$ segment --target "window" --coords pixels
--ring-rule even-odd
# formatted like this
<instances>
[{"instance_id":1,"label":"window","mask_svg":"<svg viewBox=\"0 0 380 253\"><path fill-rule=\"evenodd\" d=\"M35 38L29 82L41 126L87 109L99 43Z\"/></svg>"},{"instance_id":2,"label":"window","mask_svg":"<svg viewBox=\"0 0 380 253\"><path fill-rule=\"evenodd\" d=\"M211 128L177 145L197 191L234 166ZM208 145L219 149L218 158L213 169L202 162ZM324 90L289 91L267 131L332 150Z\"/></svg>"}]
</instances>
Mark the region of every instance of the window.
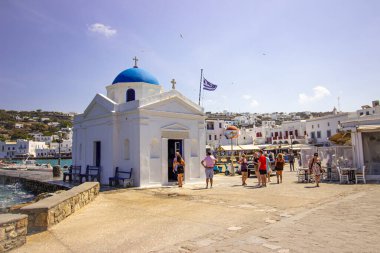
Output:
<instances>
[{"instance_id":1,"label":"window","mask_svg":"<svg viewBox=\"0 0 380 253\"><path fill-rule=\"evenodd\" d=\"M360 112L360 116L361 116L365 113L362 112Z\"/></svg>"},{"instance_id":2,"label":"window","mask_svg":"<svg viewBox=\"0 0 380 253\"><path fill-rule=\"evenodd\" d=\"M318 123L317 125L318 129L320 126Z\"/></svg>"},{"instance_id":3,"label":"window","mask_svg":"<svg viewBox=\"0 0 380 253\"><path fill-rule=\"evenodd\" d=\"M327 130L327 136L328 138L331 137L331 130Z\"/></svg>"},{"instance_id":4,"label":"window","mask_svg":"<svg viewBox=\"0 0 380 253\"><path fill-rule=\"evenodd\" d=\"M366 111L366 115L369 115L369 111Z\"/></svg>"},{"instance_id":5,"label":"window","mask_svg":"<svg viewBox=\"0 0 380 253\"><path fill-rule=\"evenodd\" d=\"M215 135L214 138L214 140L217 140L217 135Z\"/></svg>"},{"instance_id":6,"label":"window","mask_svg":"<svg viewBox=\"0 0 380 253\"><path fill-rule=\"evenodd\" d=\"M219 128L222 128L222 123L219 123Z\"/></svg>"},{"instance_id":7,"label":"window","mask_svg":"<svg viewBox=\"0 0 380 253\"><path fill-rule=\"evenodd\" d=\"M314 129L314 125L312 125L312 129Z\"/></svg>"},{"instance_id":8,"label":"window","mask_svg":"<svg viewBox=\"0 0 380 253\"><path fill-rule=\"evenodd\" d=\"M317 131L317 138L321 138L321 131Z\"/></svg>"},{"instance_id":9,"label":"window","mask_svg":"<svg viewBox=\"0 0 380 253\"><path fill-rule=\"evenodd\" d=\"M311 138L314 139L315 139L315 132L311 132Z\"/></svg>"},{"instance_id":10,"label":"window","mask_svg":"<svg viewBox=\"0 0 380 253\"><path fill-rule=\"evenodd\" d=\"M213 139L212 138L211 134L210 136L209 134L209 140Z\"/></svg>"},{"instance_id":11,"label":"window","mask_svg":"<svg viewBox=\"0 0 380 253\"><path fill-rule=\"evenodd\" d=\"M214 130L214 122L207 122L207 130Z\"/></svg>"},{"instance_id":12,"label":"window","mask_svg":"<svg viewBox=\"0 0 380 253\"><path fill-rule=\"evenodd\" d=\"M133 101L135 100L135 90L133 89L128 89L126 93L126 102Z\"/></svg>"},{"instance_id":13,"label":"window","mask_svg":"<svg viewBox=\"0 0 380 253\"><path fill-rule=\"evenodd\" d=\"M327 126L330 126L330 124L331 123L327 122Z\"/></svg>"}]
</instances>

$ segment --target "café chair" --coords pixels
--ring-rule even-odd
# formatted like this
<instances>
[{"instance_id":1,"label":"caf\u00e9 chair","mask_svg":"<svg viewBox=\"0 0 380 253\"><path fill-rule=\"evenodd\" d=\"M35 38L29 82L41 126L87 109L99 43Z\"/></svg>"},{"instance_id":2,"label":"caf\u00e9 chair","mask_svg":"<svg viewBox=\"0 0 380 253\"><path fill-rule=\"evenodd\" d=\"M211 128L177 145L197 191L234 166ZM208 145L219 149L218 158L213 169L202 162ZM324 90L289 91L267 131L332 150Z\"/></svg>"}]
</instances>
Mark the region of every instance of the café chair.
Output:
<instances>
[{"instance_id":1,"label":"caf\u00e9 chair","mask_svg":"<svg viewBox=\"0 0 380 253\"><path fill-rule=\"evenodd\" d=\"M362 180L364 184L366 184L365 173L366 166L364 164L361 169L357 169L355 172L355 179L356 185L360 179L361 180Z\"/></svg>"}]
</instances>

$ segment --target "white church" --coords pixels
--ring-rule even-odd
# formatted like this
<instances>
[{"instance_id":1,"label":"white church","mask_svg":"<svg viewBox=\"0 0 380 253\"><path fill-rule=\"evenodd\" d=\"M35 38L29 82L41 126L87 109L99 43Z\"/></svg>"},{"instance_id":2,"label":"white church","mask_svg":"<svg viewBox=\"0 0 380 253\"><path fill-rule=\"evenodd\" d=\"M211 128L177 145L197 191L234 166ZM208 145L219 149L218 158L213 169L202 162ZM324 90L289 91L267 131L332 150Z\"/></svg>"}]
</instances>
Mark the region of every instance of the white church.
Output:
<instances>
[{"instance_id":1,"label":"white church","mask_svg":"<svg viewBox=\"0 0 380 253\"><path fill-rule=\"evenodd\" d=\"M107 184L110 177L114 177L115 167L119 167L119 170L128 170L133 167L132 177L134 181L134 186L167 185L177 180L172 172L172 162L176 151L180 152L186 162L184 178L186 182L197 181L204 177L204 170L200 163L205 154L205 116L202 108L187 98L175 89L175 80L172 81L172 90L165 92L155 77L148 72L137 67L137 59L135 58L135 66L120 73L115 79L112 84L107 86L107 95L97 94L83 113L75 116L73 131L73 165L80 165L84 174L87 165L101 166L101 184Z\"/></svg>"}]
</instances>

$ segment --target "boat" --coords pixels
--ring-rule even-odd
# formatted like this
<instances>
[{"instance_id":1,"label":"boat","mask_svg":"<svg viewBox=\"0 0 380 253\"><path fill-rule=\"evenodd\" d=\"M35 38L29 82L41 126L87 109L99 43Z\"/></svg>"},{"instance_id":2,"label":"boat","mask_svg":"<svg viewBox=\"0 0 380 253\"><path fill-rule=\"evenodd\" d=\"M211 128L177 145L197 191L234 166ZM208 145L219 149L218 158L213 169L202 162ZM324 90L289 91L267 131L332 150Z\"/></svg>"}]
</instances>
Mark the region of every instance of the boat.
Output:
<instances>
[{"instance_id":1,"label":"boat","mask_svg":"<svg viewBox=\"0 0 380 253\"><path fill-rule=\"evenodd\" d=\"M29 160L29 154L28 157L20 163L11 163L7 164L3 163L0 167L3 169L14 170L20 170L39 171L52 171L52 166L49 164L38 164L33 160Z\"/></svg>"}]
</instances>

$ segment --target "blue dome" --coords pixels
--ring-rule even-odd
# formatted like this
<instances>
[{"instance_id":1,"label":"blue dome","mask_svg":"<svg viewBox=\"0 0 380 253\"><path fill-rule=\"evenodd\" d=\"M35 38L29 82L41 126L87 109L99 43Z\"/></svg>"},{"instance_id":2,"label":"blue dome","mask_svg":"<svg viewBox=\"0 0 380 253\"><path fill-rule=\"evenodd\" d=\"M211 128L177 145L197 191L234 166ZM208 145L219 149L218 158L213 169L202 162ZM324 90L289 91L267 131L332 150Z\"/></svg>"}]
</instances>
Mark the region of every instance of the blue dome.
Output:
<instances>
[{"instance_id":1,"label":"blue dome","mask_svg":"<svg viewBox=\"0 0 380 253\"><path fill-rule=\"evenodd\" d=\"M143 82L156 85L160 85L158 81L153 75L146 71L142 69L135 67L134 68L130 68L120 73L114 80L112 84L114 84L124 82Z\"/></svg>"}]
</instances>

